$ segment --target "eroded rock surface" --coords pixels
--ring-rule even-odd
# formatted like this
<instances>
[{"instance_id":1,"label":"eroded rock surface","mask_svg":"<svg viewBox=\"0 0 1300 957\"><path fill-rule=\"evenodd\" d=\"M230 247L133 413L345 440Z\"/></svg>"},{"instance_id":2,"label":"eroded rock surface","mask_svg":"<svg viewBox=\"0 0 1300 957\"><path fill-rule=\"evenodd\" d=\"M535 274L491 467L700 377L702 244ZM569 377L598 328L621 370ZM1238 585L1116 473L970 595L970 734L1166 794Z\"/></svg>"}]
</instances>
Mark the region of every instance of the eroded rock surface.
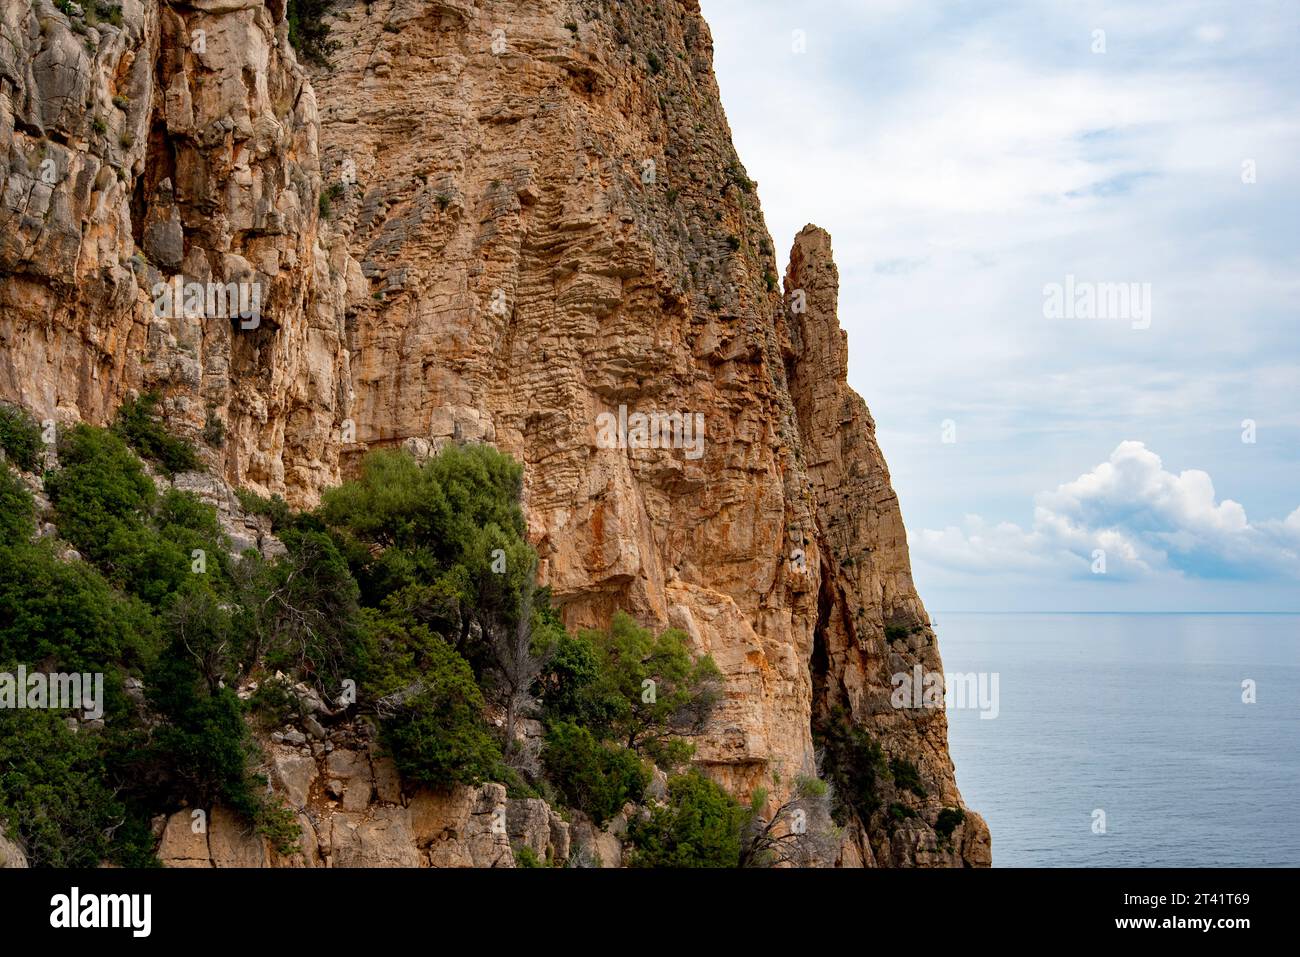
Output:
<instances>
[{"instance_id":1,"label":"eroded rock surface","mask_svg":"<svg viewBox=\"0 0 1300 957\"><path fill-rule=\"evenodd\" d=\"M159 389L171 427L196 439L211 466L234 482L310 502L322 486L338 479L338 454L347 412L348 354L342 344L347 255L329 252L329 233L318 228L319 171L315 96L288 44L281 1L208 4L123 0L121 26L63 14L48 0L14 0L0 10L0 341L0 397L23 402L41 419L103 424L130 393ZM198 310L167 309L155 288L178 277L184 282L236 284L261 301L257 325L217 299Z\"/></svg>"},{"instance_id":2,"label":"eroded rock surface","mask_svg":"<svg viewBox=\"0 0 1300 957\"><path fill-rule=\"evenodd\" d=\"M813 727L840 709L918 771L927 797L899 796L918 812L902 828L877 815L849 827L839 862L860 865L988 864L988 830L973 812L944 840L932 828L942 807L960 807L941 711L890 707L890 674L941 667L935 636L911 580L904 528L866 405L846 387L846 351L835 313L837 281L828 235L810 227L796 239L784 285L754 188L733 148L712 70L712 39L694 0L436 0L384 0L333 5L330 62L303 72L289 45L281 0L178 3L124 0L122 26L78 29L46 0L5 4L0 20L0 241L0 397L22 401L41 418L104 423L127 394L159 388L170 426L196 439L222 479L309 505L371 447L400 446L425 455L447 440L490 441L525 463L525 507L544 576L571 627L604 625L621 608L653 627L678 626L720 664L726 696L698 747L697 763L742 798L761 785L777 800L797 775L814 771ZM365 765L277 760L274 777L310 827L299 863L510 866L509 835L492 830L483 790L431 810L364 754ZM249 330L229 319L155 317L151 291L178 273L188 279L260 282L266 291L261 324ZM624 411L701 417L703 443L631 449L600 442L600 415ZM567 838L531 807L518 805L514 833L530 847L557 851ZM187 843L175 861L218 861L210 839L206 857ZM338 803L328 820L311 820L320 794ZM232 838L220 859L252 853Z\"/></svg>"}]
</instances>

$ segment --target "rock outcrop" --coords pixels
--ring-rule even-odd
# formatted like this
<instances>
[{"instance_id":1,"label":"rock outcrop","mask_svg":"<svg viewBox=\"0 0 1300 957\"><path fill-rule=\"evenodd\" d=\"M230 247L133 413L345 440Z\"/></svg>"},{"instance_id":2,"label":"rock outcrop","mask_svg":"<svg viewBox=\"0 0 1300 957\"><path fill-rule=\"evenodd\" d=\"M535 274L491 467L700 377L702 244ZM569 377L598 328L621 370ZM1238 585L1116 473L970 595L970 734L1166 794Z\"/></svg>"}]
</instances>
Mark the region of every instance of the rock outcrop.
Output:
<instances>
[{"instance_id":1,"label":"rock outcrop","mask_svg":"<svg viewBox=\"0 0 1300 957\"><path fill-rule=\"evenodd\" d=\"M784 286L754 188L734 151L712 71L712 39L694 0L378 0L333 5L329 63L302 71L288 43L282 0L124 0L122 26L81 26L44 0L6 4L0 24L0 274L0 397L21 401L43 418L104 422L131 392L159 388L171 427L207 442L208 465L227 482L310 504L369 448L403 445L420 455L449 440L492 442L525 463L525 506L542 573L570 626L603 625L621 608L648 625L680 627L723 671L726 696L697 747L697 764L742 798L764 786L776 801L799 774L816 771L815 726L842 712L917 770L926 796L905 798L916 814L898 826L878 814L849 826L841 864L987 865L988 830L972 811L946 838L933 829L942 808L960 808L942 711L891 708L891 674L941 668L934 634L911 580L904 528L868 410L846 385L846 346L835 315L837 282L827 234L809 227L796 240ZM518 804L504 834L481 828L502 795L486 791L439 797L436 810L380 782L371 756L343 768L340 758L274 759L279 785L312 828L301 862L510 866L510 840L560 857L570 835L533 805ZM155 316L155 285L172 278L257 283L265 292L261 321ZM664 442L610 442L608 424L660 412ZM186 839L173 860L218 862L214 829L204 850ZM326 822L305 812L323 794L337 803ZM617 853L610 836L589 836L604 864ZM219 845L223 861L253 853L235 839Z\"/></svg>"},{"instance_id":2,"label":"rock outcrop","mask_svg":"<svg viewBox=\"0 0 1300 957\"><path fill-rule=\"evenodd\" d=\"M27 858L22 848L14 842L8 839L2 827L0 827L0 868L10 868L19 869L28 867Z\"/></svg>"},{"instance_id":3,"label":"rock outcrop","mask_svg":"<svg viewBox=\"0 0 1300 957\"><path fill-rule=\"evenodd\" d=\"M129 393L157 388L166 396L165 411L173 428L199 439L211 466L234 483L307 499L338 478L338 454L347 411L348 353L342 346L347 259L318 229L318 124L314 94L289 47L282 0L194 0L186 3L122 0L120 24L63 13L49 0L17 0L0 9L0 376L0 396L26 404L41 419L103 423ZM241 294L260 315L205 296L202 308L166 303L157 290L176 278Z\"/></svg>"},{"instance_id":4,"label":"rock outcrop","mask_svg":"<svg viewBox=\"0 0 1300 957\"><path fill-rule=\"evenodd\" d=\"M569 824L542 799L508 799L505 787L496 783L438 791L427 788L404 790L390 761L365 746L335 749L314 757L308 748L275 743L267 748L270 781L295 813L300 836L296 848L280 854L267 839L253 833L247 824L219 806L209 812L184 808L159 821L158 857L164 865L178 867L462 867L515 868L517 851L529 850L537 862L559 866L568 862L573 848ZM592 828L578 848L582 864L592 865L602 849L617 867L621 851L610 853L607 843L617 838Z\"/></svg>"},{"instance_id":5,"label":"rock outcrop","mask_svg":"<svg viewBox=\"0 0 1300 957\"><path fill-rule=\"evenodd\" d=\"M912 580L905 527L885 462L875 438L875 424L863 400L847 386L847 341L837 321L838 276L827 232L808 225L796 237L784 283L788 301L794 303L779 325L789 384L799 419L802 455L816 504L816 545L822 563L818 586L818 615L810 667L814 690L812 719L815 726L831 720L838 709L871 733L888 756L908 760L919 768L927 792L921 826L908 819L893 828L881 813L854 850L865 860L896 866L938 863L991 864L987 825L969 810L948 841L940 842L929 827L943 807L961 807L947 750L947 721L942 708L894 708L892 675L911 675L919 664L923 674L943 674L936 638Z\"/></svg>"}]
</instances>

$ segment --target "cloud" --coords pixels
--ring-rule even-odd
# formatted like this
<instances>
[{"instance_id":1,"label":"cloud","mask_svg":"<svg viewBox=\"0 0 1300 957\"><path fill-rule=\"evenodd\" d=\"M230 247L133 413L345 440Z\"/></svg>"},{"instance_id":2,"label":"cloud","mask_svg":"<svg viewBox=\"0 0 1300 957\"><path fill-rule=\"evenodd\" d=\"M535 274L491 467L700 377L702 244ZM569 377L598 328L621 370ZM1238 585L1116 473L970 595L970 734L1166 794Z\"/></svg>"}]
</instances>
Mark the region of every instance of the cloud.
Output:
<instances>
[{"instance_id":1,"label":"cloud","mask_svg":"<svg viewBox=\"0 0 1300 957\"><path fill-rule=\"evenodd\" d=\"M701 0L714 36L716 68L739 155L757 186L781 266L792 235L808 221L830 230L840 274L839 317L848 337L850 383L870 404L908 527L944 530L932 544L947 564L918 563L918 586L936 607L1006 606L1032 595L1040 607L1091 607L1100 579L1112 604L1128 589L1135 607L1294 607L1294 576L1251 590L1226 577L1212 589L1194 575L1252 574L1287 546L1286 521L1260 524L1204 542L1110 529L1109 576L1090 574L1096 528L1081 521L1040 527L1027 519L1027 502L1106 457L1121 435L1139 435L1169 460L1207 467L1222 498L1246 502L1261 516L1292 511L1300 468L1300 339L1295 334L1295 304L1300 298L1300 160L1300 87L1293 82L1300 45L1300 4L1269 4L1245 18L1229 0L1150 4L1137 0L955 4L934 0L832 0L799 6L780 0ZM1077 321L1044 317L1042 289L1071 275L1092 282L1151 283L1152 323ZM1069 581L1058 595L1027 587L1032 570ZM1246 418L1259 422L1259 443L1243 447L1239 432ZM952 419L961 441L942 444L940 423ZM1095 29L1106 30L1106 54L1091 52ZM806 51L794 52L790 32L806 31ZM996 567L1018 569L1014 581L995 578ZM1108 587L1123 572L1133 588Z\"/></svg>"},{"instance_id":2,"label":"cloud","mask_svg":"<svg viewBox=\"0 0 1300 957\"><path fill-rule=\"evenodd\" d=\"M917 558L949 570L974 575L1028 575L1047 582L1094 575L1099 551L1104 554L1105 574L1119 580L1141 580L1165 576L1211 580L1300 579L1300 507L1283 519L1252 524L1241 504L1230 499L1218 500L1210 474L1193 468L1176 474L1165 469L1159 456L1139 441L1124 441L1099 465L1075 479L1036 496L1032 526L1028 530L1009 522L990 524L978 515L968 515L962 525L920 532L909 542Z\"/></svg>"}]
</instances>

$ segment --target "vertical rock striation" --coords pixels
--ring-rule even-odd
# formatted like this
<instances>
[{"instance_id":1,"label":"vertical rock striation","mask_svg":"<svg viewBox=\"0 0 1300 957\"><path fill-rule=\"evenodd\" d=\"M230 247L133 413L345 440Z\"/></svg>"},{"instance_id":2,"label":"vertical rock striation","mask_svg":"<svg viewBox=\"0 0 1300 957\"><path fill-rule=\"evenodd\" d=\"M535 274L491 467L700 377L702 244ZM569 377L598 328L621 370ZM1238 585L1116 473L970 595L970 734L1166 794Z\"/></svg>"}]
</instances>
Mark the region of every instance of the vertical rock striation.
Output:
<instances>
[{"instance_id":1,"label":"vertical rock striation","mask_svg":"<svg viewBox=\"0 0 1300 957\"><path fill-rule=\"evenodd\" d=\"M337 477L340 424L346 416L348 355L342 347L345 250L331 256L317 227L319 179L315 96L289 47L282 0L191 0L185 3L123 0L119 24L62 13L50 0L15 0L0 13L0 397L24 402L41 418L103 423L131 392L159 390L172 426L197 438L206 432L208 462L234 482L308 501ZM155 285L172 281L257 284L263 313L256 328L223 314L156 313Z\"/></svg>"},{"instance_id":2,"label":"vertical rock striation","mask_svg":"<svg viewBox=\"0 0 1300 957\"><path fill-rule=\"evenodd\" d=\"M910 577L904 529L866 405L846 387L846 350L835 312L837 278L825 232L807 228L794 243L785 291L804 290L806 310L784 297L754 185L736 156L712 71L712 42L695 0L372 0L334 3L330 38L338 45L307 81L288 44L282 0L124 0L122 25L82 34L46 0L8 4L0 18L0 396L25 402L41 416L103 422L133 389L161 388L171 425L196 436L215 419L225 425L209 463L230 482L309 504L369 448L402 445L421 455L447 439L492 442L525 463L525 506L543 572L571 627L603 624L625 608L645 624L677 626L725 675L726 697L699 745L696 762L742 798L758 786L777 798L798 774L816 771L814 728L845 712L895 757L913 762L927 791L917 817L892 825L881 812L848 827L841 862L889 865L988 863L987 829L974 813L943 841L932 828L941 809L960 806L941 711L896 710L889 705L890 674L941 667L932 629ZM148 291L167 277L255 279L266 286L263 324L154 318ZM701 447L611 447L601 440L601 415L677 413L704 429ZM42 156L61 171L54 185L40 176Z\"/></svg>"}]
</instances>

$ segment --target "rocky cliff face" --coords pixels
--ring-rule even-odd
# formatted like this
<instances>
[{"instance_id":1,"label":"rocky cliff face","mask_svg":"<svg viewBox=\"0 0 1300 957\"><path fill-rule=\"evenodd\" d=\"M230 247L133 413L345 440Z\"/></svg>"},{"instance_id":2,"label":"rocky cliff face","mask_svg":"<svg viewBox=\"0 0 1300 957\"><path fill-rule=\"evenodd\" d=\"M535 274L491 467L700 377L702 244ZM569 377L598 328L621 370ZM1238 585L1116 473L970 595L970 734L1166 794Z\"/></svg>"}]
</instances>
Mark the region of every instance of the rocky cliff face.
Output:
<instances>
[{"instance_id":1,"label":"rocky cliff face","mask_svg":"<svg viewBox=\"0 0 1300 957\"><path fill-rule=\"evenodd\" d=\"M337 478L340 424L346 414L348 353L343 345L344 250L332 258L316 225L320 187L316 99L288 44L282 0L194 0L182 4L122 0L118 23L60 11L50 0L18 0L0 10L0 294L0 395L25 403L43 420L104 422L130 390L162 389L172 427L194 435L223 433L223 445L208 444L210 464L234 482L303 499ZM154 286L182 273L187 282L257 285L262 314L256 325L227 309L206 318L195 310L155 310Z\"/></svg>"},{"instance_id":2,"label":"rocky cliff face","mask_svg":"<svg viewBox=\"0 0 1300 957\"><path fill-rule=\"evenodd\" d=\"M41 417L102 422L131 390L162 388L171 426L208 439L208 463L228 480L308 504L368 448L402 444L419 454L448 439L492 442L525 463L525 506L543 570L570 626L603 624L619 608L648 623L681 627L723 670L727 693L697 751L698 764L741 796L762 785L778 795L797 775L815 770L814 726L846 713L893 756L914 762L926 792L917 817L891 825L881 812L848 828L841 864L988 864L988 830L973 812L944 840L932 828L941 808L959 806L942 711L891 708L890 674L941 668L934 635L912 584L902 521L865 404L847 387L845 341L835 316L837 281L828 235L810 226L796 240L783 286L755 191L732 147L711 67L711 37L694 0L377 1L333 4L330 61L304 75L290 48L280 0L124 1L122 25L83 26L41 0L8 4L0 21L0 128L11 145L0 159L0 397L23 401ZM152 290L178 272L188 279L257 282L266 292L261 320L156 317ZM607 422L662 412L678 438L633 449L608 440Z\"/></svg>"}]
</instances>

